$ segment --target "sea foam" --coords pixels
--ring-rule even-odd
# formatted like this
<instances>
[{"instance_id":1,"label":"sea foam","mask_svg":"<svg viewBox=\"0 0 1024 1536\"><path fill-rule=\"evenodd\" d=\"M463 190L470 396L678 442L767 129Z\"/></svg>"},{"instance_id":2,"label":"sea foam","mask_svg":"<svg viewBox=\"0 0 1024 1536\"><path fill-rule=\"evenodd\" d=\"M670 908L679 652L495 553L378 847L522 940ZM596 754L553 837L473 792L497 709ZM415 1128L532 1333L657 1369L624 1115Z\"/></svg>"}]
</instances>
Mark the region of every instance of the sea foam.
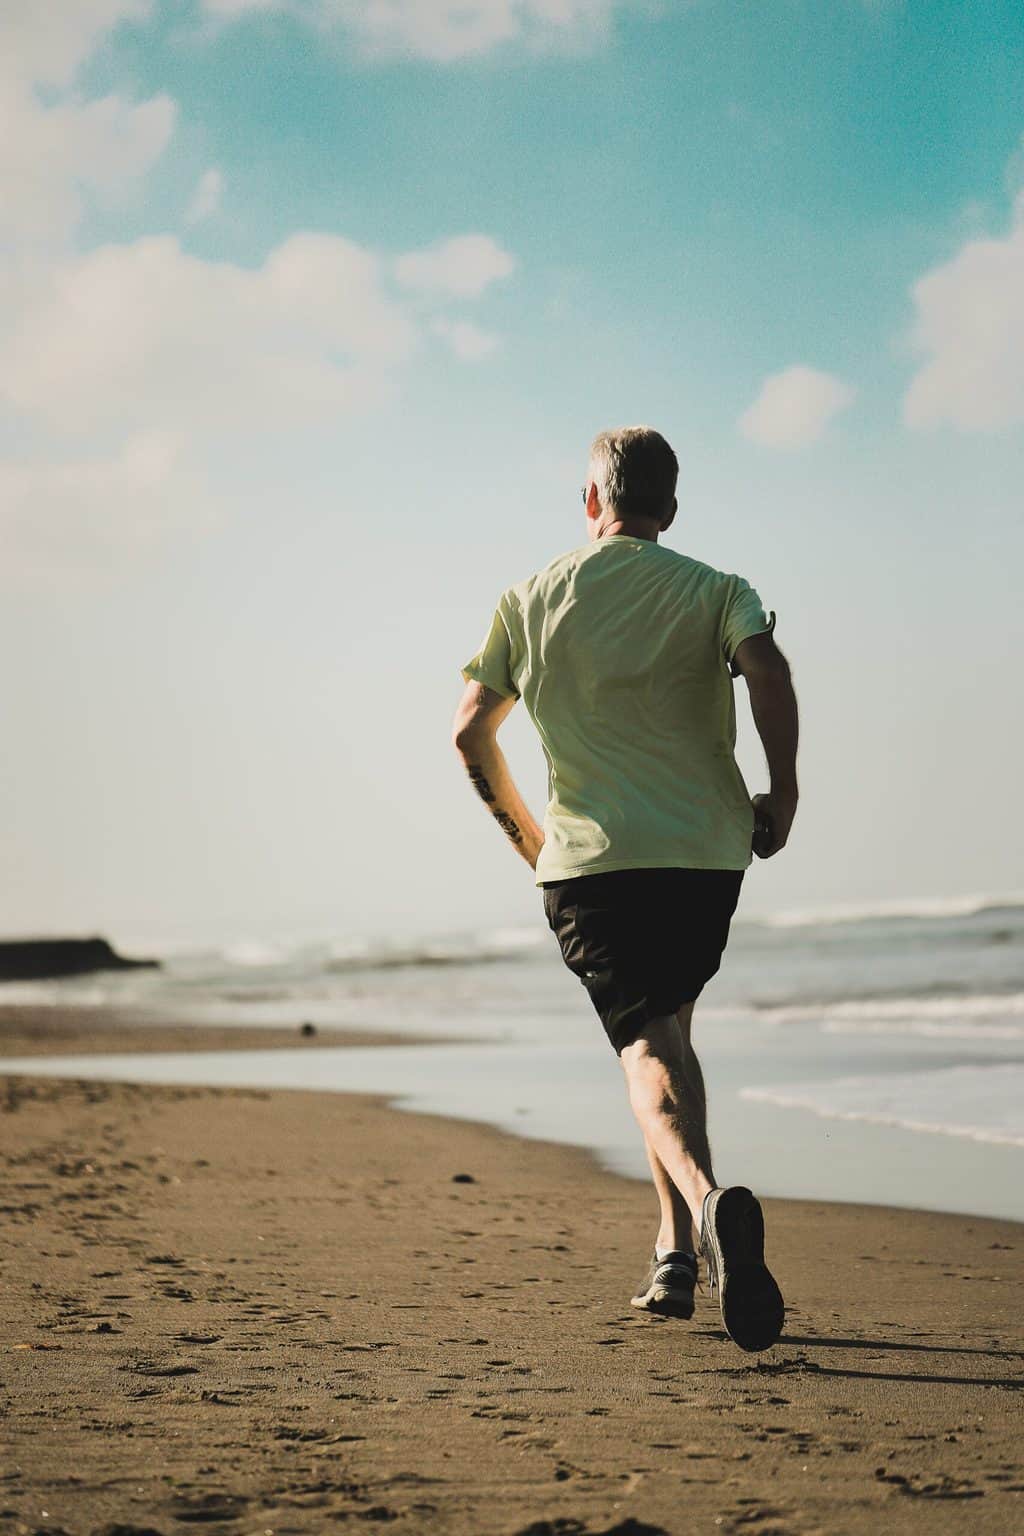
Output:
<instances>
[{"instance_id":1,"label":"sea foam","mask_svg":"<svg viewBox=\"0 0 1024 1536\"><path fill-rule=\"evenodd\" d=\"M742 1087L740 1098L781 1108L806 1110L820 1117L864 1122L1024 1148L1024 1063L1010 1061L986 1066L957 1066L922 1072L839 1078L823 1082Z\"/></svg>"}]
</instances>

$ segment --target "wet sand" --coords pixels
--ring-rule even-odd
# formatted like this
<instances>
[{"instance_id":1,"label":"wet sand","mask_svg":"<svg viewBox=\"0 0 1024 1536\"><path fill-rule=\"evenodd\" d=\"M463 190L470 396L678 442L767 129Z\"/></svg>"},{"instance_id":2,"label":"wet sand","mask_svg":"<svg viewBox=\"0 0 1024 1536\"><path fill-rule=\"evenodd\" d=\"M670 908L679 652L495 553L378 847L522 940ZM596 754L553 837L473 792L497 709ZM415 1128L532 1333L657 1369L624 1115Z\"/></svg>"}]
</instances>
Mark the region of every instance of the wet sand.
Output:
<instances>
[{"instance_id":1,"label":"wet sand","mask_svg":"<svg viewBox=\"0 0 1024 1536\"><path fill-rule=\"evenodd\" d=\"M607 1173L583 1150L514 1138L484 1126L401 1112L370 1096L160 1087L0 1078L4 1453L0 1467L0 1533L274 1532L387 1529L480 1536L675 1536L679 1533L1007 1532L1024 1527L1024 1452L1021 1411L1024 1228L1013 1223L853 1206L767 1201L770 1260L790 1304L785 1337L763 1356L744 1355L723 1334L716 1303L700 1292L692 1322L643 1317L628 1305L651 1248L657 1209L651 1187Z\"/></svg>"},{"instance_id":2,"label":"wet sand","mask_svg":"<svg viewBox=\"0 0 1024 1536\"><path fill-rule=\"evenodd\" d=\"M275 1027L191 1025L126 1010L38 1005L13 1005L0 1003L0 1058L139 1052L256 1050L309 1045L339 1047L444 1043L445 1037L356 1027L303 1029L301 1022L291 1028ZM463 1043L466 1037L451 1037Z\"/></svg>"}]
</instances>

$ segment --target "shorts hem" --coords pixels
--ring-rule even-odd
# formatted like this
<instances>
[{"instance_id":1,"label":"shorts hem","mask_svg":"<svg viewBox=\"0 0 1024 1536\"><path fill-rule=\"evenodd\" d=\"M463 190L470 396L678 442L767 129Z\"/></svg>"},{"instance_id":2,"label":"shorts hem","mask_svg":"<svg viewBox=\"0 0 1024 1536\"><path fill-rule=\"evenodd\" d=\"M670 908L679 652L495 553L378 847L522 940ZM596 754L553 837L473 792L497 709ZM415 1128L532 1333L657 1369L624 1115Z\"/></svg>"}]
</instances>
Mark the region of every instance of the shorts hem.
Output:
<instances>
[{"instance_id":1,"label":"shorts hem","mask_svg":"<svg viewBox=\"0 0 1024 1536\"><path fill-rule=\"evenodd\" d=\"M628 1038L619 1042L617 1029L611 1019L605 1019L600 1010L596 1010L609 1041L617 1056L621 1056L622 1050L636 1042L655 1018L675 1016L680 1008L689 1003L695 1003L705 988L703 984L692 997L681 999L674 1007L664 1011L651 1009L647 1011L646 1016L630 1033Z\"/></svg>"}]
</instances>

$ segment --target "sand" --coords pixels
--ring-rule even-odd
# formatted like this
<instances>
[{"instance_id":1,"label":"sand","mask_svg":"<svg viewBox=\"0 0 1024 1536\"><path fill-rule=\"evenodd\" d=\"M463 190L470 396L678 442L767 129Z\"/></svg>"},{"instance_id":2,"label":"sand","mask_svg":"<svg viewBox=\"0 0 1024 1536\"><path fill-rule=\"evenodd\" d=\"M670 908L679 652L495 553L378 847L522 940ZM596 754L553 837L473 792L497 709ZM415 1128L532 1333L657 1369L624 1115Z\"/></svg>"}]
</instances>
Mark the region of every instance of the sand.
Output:
<instances>
[{"instance_id":1,"label":"sand","mask_svg":"<svg viewBox=\"0 0 1024 1536\"><path fill-rule=\"evenodd\" d=\"M292 1027L218 1026L184 1024L151 1015L100 1007L93 1009L44 1005L6 1005L0 1002L0 1058L133 1052L212 1051L336 1046L399 1045L442 1043L446 1037L355 1027L332 1029L315 1027L305 1034L301 1022ZM465 1043L464 1035L450 1038Z\"/></svg>"},{"instance_id":2,"label":"sand","mask_svg":"<svg viewBox=\"0 0 1024 1536\"><path fill-rule=\"evenodd\" d=\"M766 1201L769 1258L790 1304L785 1337L763 1356L745 1355L723 1335L716 1302L701 1293L692 1322L644 1317L628 1305L651 1248L657 1208L650 1186L604 1172L586 1151L517 1139L483 1126L398 1111L370 1096L117 1085L20 1077L0 1080L4 1452L0 1466L0 1533L332 1532L338 1528L506 1536L675 1536L679 1533L1008 1532L1024 1529L1024 1450L1021 1409L1024 1228L1013 1223L854 1206Z\"/></svg>"}]
</instances>

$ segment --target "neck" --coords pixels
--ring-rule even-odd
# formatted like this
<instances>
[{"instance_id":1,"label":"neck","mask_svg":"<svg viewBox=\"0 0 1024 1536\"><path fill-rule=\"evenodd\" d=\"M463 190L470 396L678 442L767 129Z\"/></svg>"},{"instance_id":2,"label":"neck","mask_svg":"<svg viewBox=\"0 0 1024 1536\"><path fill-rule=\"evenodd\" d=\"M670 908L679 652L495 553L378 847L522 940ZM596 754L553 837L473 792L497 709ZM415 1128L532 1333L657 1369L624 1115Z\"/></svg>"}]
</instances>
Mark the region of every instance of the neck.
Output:
<instances>
[{"instance_id":1,"label":"neck","mask_svg":"<svg viewBox=\"0 0 1024 1536\"><path fill-rule=\"evenodd\" d=\"M642 524L628 520L614 520L598 528L596 535L598 539L614 534L620 534L657 543L659 530L648 521Z\"/></svg>"}]
</instances>

